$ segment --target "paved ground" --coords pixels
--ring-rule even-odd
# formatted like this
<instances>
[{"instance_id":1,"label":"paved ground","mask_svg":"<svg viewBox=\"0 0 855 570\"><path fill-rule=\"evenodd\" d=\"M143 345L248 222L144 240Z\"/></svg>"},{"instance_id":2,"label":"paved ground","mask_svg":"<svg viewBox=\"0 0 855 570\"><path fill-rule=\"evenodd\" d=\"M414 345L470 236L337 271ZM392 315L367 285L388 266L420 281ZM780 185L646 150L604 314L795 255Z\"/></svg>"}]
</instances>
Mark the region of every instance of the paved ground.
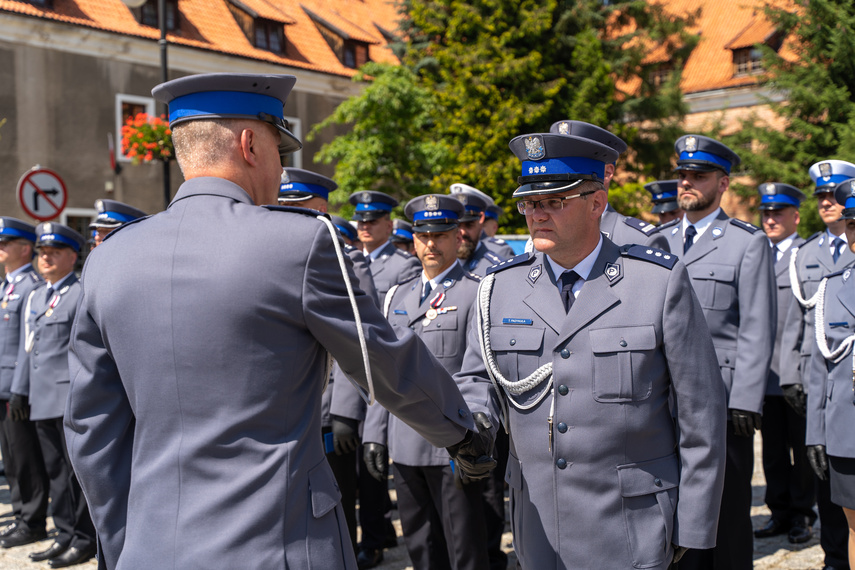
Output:
<instances>
[{"instance_id":1,"label":"paved ground","mask_svg":"<svg viewBox=\"0 0 855 570\"><path fill-rule=\"evenodd\" d=\"M755 541L755 569L770 570L805 570L822 568L823 556L817 537L805 544L797 546L789 544L785 536ZM49 568L46 563L33 563L28 560L28 553L48 548L51 539L36 544L7 550L0 548L0 570L32 570ZM760 439L759 434L755 441L755 467L753 483L754 497L752 511L753 524L757 528L766 521L769 512L763 503L765 483L760 462ZM384 563L378 567L382 570L407 570L411 568L402 539L399 538L399 546L386 551ZM0 477L0 526L9 518L10 512L8 488L4 479ZM511 542L511 536L509 532L505 535L504 548L510 553L511 563L508 567L513 568L514 557ZM76 566L82 570L91 570L97 567L94 562ZM394 522L400 536L400 524L396 517Z\"/></svg>"}]
</instances>

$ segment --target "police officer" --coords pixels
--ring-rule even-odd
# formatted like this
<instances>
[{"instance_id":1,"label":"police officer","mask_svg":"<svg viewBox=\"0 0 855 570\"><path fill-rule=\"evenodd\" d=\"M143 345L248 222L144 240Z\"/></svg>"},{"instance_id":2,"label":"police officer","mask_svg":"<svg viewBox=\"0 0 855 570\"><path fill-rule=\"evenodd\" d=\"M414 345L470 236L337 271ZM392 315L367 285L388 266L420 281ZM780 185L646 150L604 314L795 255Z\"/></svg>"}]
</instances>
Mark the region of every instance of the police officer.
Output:
<instances>
[{"instance_id":1,"label":"police officer","mask_svg":"<svg viewBox=\"0 0 855 570\"><path fill-rule=\"evenodd\" d=\"M600 232L599 220L608 199L603 187L605 166L617 159L617 151L605 145L574 135L533 134L516 137L509 146L522 163L517 209L525 216L537 252L499 264L481 283L479 291L479 330L470 339L458 379L489 378L499 386L505 426L510 431L511 447L506 476L511 492L511 521L515 551L523 569L668 567L674 554L689 548L708 548L714 544L723 470L725 403L715 352L685 268L674 255L644 246L617 246ZM668 402L673 393L675 417Z\"/></svg>"},{"instance_id":2,"label":"police officer","mask_svg":"<svg viewBox=\"0 0 855 570\"><path fill-rule=\"evenodd\" d=\"M393 231L390 238L393 244L399 249L411 255L415 255L415 251L413 242L414 238L413 236L412 225L403 220L395 219L393 222Z\"/></svg>"},{"instance_id":3,"label":"police officer","mask_svg":"<svg viewBox=\"0 0 855 570\"><path fill-rule=\"evenodd\" d=\"M385 193L374 191L360 191L349 196L349 202L357 207L352 220L357 221L357 231L359 239L363 245L365 255L368 260L379 298L383 299L391 287L418 274L421 268L417 258L397 249L390 240L393 228L393 223L390 216L392 209L398 205L398 201Z\"/></svg>"},{"instance_id":4,"label":"police officer","mask_svg":"<svg viewBox=\"0 0 855 570\"><path fill-rule=\"evenodd\" d=\"M369 297L349 285L354 279L349 258L337 255L338 237L327 217L309 210L258 206L277 202L284 155L301 147L283 119L283 105L295 81L294 76L221 73L183 77L155 87L153 97L168 104L176 156L185 180L167 210L113 232L87 260L69 360L73 379L67 405L66 424L69 448L99 532L99 554L106 568L216 567L221 568L355 568L336 486L319 436L321 392L328 374L328 355L386 408L405 416L412 426L437 447L448 447L459 468L477 478L494 464L486 455L493 443L489 433L477 432L471 414L455 383L415 335L399 338Z\"/></svg>"},{"instance_id":5,"label":"police officer","mask_svg":"<svg viewBox=\"0 0 855 570\"><path fill-rule=\"evenodd\" d=\"M666 180L662 181L655 181L647 184L643 187L651 194L653 205L651 213L659 215L660 226L670 223L675 220L682 219L683 213L678 204L677 199L679 180Z\"/></svg>"},{"instance_id":6,"label":"police officer","mask_svg":"<svg viewBox=\"0 0 855 570\"><path fill-rule=\"evenodd\" d=\"M110 232L123 224L148 215L141 210L118 201L106 199L99 199L95 201L95 207L97 214L93 222L89 225L89 229L93 232L93 248L97 247Z\"/></svg>"},{"instance_id":7,"label":"police officer","mask_svg":"<svg viewBox=\"0 0 855 570\"><path fill-rule=\"evenodd\" d=\"M459 477L451 468L447 451L435 447L397 418L390 418L387 410L374 406L368 412L365 427L365 462L376 478L385 481L388 456L392 456L399 512L405 543L414 568L421 570L446 569L489 569L480 481L462 485L454 479ZM384 311L393 327L402 331L412 328L451 374L459 371L466 345L468 327L473 321L479 278L464 271L457 258L457 251L462 241L457 222L465 212L462 203L450 196L431 194L410 200L404 212L413 222L415 248L424 270L421 275L396 286L387 294ZM482 383L483 401L489 399L489 383ZM487 416L481 413L479 421L487 421Z\"/></svg>"},{"instance_id":8,"label":"police officer","mask_svg":"<svg viewBox=\"0 0 855 570\"><path fill-rule=\"evenodd\" d=\"M655 226L636 218L624 216L616 211L608 204L600 222L601 230L611 241L619 245L630 244L642 244L668 251L669 245L667 238L663 234L659 234L659 229ZM619 155L626 151L627 145L623 140L605 129L585 122L573 120L564 120L554 123L550 128L550 133L575 136L592 140L607 146L616 151ZM607 193L612 178L615 172L616 164L612 162L605 165L604 180L604 186Z\"/></svg>"},{"instance_id":9,"label":"police officer","mask_svg":"<svg viewBox=\"0 0 855 570\"><path fill-rule=\"evenodd\" d=\"M761 432L763 439L763 467L766 480L765 501L771 512L771 516L764 526L754 531L755 538L764 538L786 533L791 544L807 542L812 536L811 526L817 517L813 509L814 499L813 473L808 462L804 446L806 425L804 417L799 415L784 399L780 386L781 362L781 340L785 326L784 321L791 305L797 303L790 288L789 266L792 250L800 246L804 241L797 233L800 206L805 197L801 191L788 184L770 182L759 185L761 219L764 232L772 245L775 258L774 266L777 290L777 326L772 363L768 373Z\"/></svg>"},{"instance_id":10,"label":"police officer","mask_svg":"<svg viewBox=\"0 0 855 570\"><path fill-rule=\"evenodd\" d=\"M839 220L844 206L837 203L834 192L838 185L855 176L855 165L841 160L823 160L812 165L808 171L815 184L814 192L820 217L827 228L807 238L792 255L790 272L792 292L798 302L791 306L786 317L782 339L781 384L785 399L802 415L806 414L807 390L810 355L816 343L814 335L814 310L818 286L824 276L838 271L853 263L855 256L847 247L844 222ZM816 501L822 528L820 539L826 566L833 569L848 568L847 549L848 533L846 520L838 506L831 502L828 480L815 480Z\"/></svg>"},{"instance_id":11,"label":"police officer","mask_svg":"<svg viewBox=\"0 0 855 570\"><path fill-rule=\"evenodd\" d=\"M775 338L776 302L772 256L768 241L758 227L727 216L720 208L721 195L728 189L730 169L739 163L739 157L722 143L700 135L686 135L677 140L675 146L678 156L676 171L679 177L678 202L685 214L680 223L664 231L670 241L671 252L682 252L680 259L685 263L712 335L724 384L728 395L727 464L716 548L705 552L689 552L679 568L708 567L738 569L752 567L753 533L750 517L754 430L760 428L762 407Z\"/></svg>"},{"instance_id":12,"label":"police officer","mask_svg":"<svg viewBox=\"0 0 855 570\"><path fill-rule=\"evenodd\" d=\"M506 259L491 251L481 240L483 233L482 227L485 217L484 212L488 204L486 197L483 193L472 187L461 183L451 184L449 193L463 204L465 211L459 222L459 226L463 242L458 252L458 257L461 261L465 270L480 276L486 275L486 269Z\"/></svg>"},{"instance_id":13,"label":"police officer","mask_svg":"<svg viewBox=\"0 0 855 570\"><path fill-rule=\"evenodd\" d=\"M42 457L35 423L22 417L13 417L9 411L9 403L20 343L20 331L26 300L32 290L43 281L32 266L36 236L34 226L13 218L0 216L0 262L5 269L0 306L2 317L0 324L0 423L0 444L6 477L10 491L13 520L0 534L0 545L6 548L30 543L45 538L45 519L48 502L49 484Z\"/></svg>"},{"instance_id":14,"label":"police officer","mask_svg":"<svg viewBox=\"0 0 855 570\"><path fill-rule=\"evenodd\" d=\"M36 242L38 267L45 280L32 290L26 300L24 311L26 316L21 332L18 361L13 381L10 408L14 415L29 417L35 423L44 462L50 481L50 498L53 520L58 532L53 544L39 555L39 559L48 559L52 568L68 567L91 559L96 553L95 533L86 503L70 461L63 426L63 418L70 380L68 353L72 325L82 288L73 270L86 238L69 227L47 221L36 228Z\"/></svg>"},{"instance_id":15,"label":"police officer","mask_svg":"<svg viewBox=\"0 0 855 570\"><path fill-rule=\"evenodd\" d=\"M391 241L393 225L390 214L393 208L398 205L398 201L385 193L374 191L361 191L351 195L348 201L356 206L353 218L357 223L357 234L364 248L379 299L383 299L390 288L419 274L421 267L418 259L396 248ZM356 452L360 463L359 469L360 525L362 529L362 538L357 555L357 560L360 570L376 567L383 559L383 549L397 544L397 537L391 521L392 503L388 493L388 483L378 481L370 475L362 462L362 454Z\"/></svg>"},{"instance_id":16,"label":"police officer","mask_svg":"<svg viewBox=\"0 0 855 570\"><path fill-rule=\"evenodd\" d=\"M349 222L340 216L332 215L330 217L346 244L352 247L354 246L354 242L358 242L358 238L356 228Z\"/></svg>"},{"instance_id":17,"label":"police officer","mask_svg":"<svg viewBox=\"0 0 855 570\"><path fill-rule=\"evenodd\" d=\"M357 545L356 534L357 523L356 514L358 448L360 444L359 423L365 419L365 403L359 392L343 374L339 366L335 363L321 401L321 422L326 454L342 495L341 501L354 553ZM327 213L329 193L337 189L337 184L329 178L307 170L293 167L285 167L281 176L278 203L284 206L297 206ZM346 244L344 250L352 262L357 285L379 306L379 300L363 252ZM345 219L335 216L331 219L340 233L345 232L355 237L355 230Z\"/></svg>"},{"instance_id":18,"label":"police officer","mask_svg":"<svg viewBox=\"0 0 855 570\"><path fill-rule=\"evenodd\" d=\"M490 202L484 212L483 233L481 238L489 248L500 256L508 259L515 256L515 252L505 240L495 237L499 226L499 219L504 213L503 209L495 204L490 196Z\"/></svg>"},{"instance_id":19,"label":"police officer","mask_svg":"<svg viewBox=\"0 0 855 570\"><path fill-rule=\"evenodd\" d=\"M855 321L855 288L852 281L853 273L851 266L831 274L820 282L815 309L815 345L810 359L807 444L811 464L820 480L830 483L830 499L834 506L841 506L848 524L848 552L849 568L855 564L855 450L851 435L855 420L852 389L855 364L853 325ZM855 244L855 180L850 179L836 185L834 193L836 202L844 207L841 218L844 224L850 252Z\"/></svg>"}]
</instances>

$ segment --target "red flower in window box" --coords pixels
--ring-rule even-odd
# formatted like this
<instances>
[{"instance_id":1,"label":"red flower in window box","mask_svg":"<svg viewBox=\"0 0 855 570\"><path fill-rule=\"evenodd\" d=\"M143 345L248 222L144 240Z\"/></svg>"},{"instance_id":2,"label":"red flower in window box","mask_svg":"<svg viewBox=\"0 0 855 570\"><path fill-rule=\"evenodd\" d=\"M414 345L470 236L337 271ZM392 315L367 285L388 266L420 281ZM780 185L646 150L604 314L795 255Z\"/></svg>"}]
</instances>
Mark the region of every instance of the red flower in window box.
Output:
<instances>
[{"instance_id":1,"label":"red flower in window box","mask_svg":"<svg viewBox=\"0 0 855 570\"><path fill-rule=\"evenodd\" d=\"M122 152L135 164L170 160L174 155L174 150L170 129L165 116L151 116L145 113L138 113L137 115L128 117L121 130L122 140Z\"/></svg>"}]
</instances>

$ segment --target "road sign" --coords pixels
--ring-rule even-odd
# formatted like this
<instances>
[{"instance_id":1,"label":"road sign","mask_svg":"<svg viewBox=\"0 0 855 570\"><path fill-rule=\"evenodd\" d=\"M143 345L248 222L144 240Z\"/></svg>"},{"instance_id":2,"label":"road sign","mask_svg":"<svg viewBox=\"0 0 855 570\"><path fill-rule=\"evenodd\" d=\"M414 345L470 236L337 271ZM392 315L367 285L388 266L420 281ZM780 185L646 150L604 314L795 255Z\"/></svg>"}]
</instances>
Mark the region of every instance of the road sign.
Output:
<instances>
[{"instance_id":1,"label":"road sign","mask_svg":"<svg viewBox=\"0 0 855 570\"><path fill-rule=\"evenodd\" d=\"M60 215L66 205L68 196L66 187L59 175L52 171L37 165L25 174L19 181L17 187L17 194L18 202L26 213L33 218L40 221L46 221L54 219Z\"/></svg>"}]
</instances>

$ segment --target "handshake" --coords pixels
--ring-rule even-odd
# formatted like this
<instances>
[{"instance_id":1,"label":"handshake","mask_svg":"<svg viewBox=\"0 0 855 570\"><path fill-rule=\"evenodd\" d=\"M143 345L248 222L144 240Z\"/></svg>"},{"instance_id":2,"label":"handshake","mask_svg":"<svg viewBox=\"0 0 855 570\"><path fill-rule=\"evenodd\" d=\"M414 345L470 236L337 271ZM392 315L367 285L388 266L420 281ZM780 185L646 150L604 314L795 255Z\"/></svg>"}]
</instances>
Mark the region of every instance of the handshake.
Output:
<instances>
[{"instance_id":1,"label":"handshake","mask_svg":"<svg viewBox=\"0 0 855 570\"><path fill-rule=\"evenodd\" d=\"M472 417L479 432L467 431L462 441L446 449L454 462L456 471L462 483L484 478L497 464L493 456L494 437L491 430L492 424L483 412L475 412ZM373 477L381 481L385 481L388 475L388 452L386 446L378 443L365 443L364 448L364 459L367 469Z\"/></svg>"}]
</instances>

